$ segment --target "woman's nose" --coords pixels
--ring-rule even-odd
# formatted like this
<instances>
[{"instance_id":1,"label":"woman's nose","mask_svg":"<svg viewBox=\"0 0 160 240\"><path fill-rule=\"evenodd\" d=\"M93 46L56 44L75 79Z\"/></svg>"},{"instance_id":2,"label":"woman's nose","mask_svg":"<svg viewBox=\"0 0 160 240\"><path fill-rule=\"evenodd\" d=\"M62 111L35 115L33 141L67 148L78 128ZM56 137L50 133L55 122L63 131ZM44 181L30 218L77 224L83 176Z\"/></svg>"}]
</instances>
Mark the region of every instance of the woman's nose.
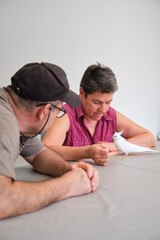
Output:
<instances>
[{"instance_id":1,"label":"woman's nose","mask_svg":"<svg viewBox=\"0 0 160 240\"><path fill-rule=\"evenodd\" d=\"M105 104L101 104L100 108L99 106L99 111L103 113L106 112L107 108Z\"/></svg>"}]
</instances>

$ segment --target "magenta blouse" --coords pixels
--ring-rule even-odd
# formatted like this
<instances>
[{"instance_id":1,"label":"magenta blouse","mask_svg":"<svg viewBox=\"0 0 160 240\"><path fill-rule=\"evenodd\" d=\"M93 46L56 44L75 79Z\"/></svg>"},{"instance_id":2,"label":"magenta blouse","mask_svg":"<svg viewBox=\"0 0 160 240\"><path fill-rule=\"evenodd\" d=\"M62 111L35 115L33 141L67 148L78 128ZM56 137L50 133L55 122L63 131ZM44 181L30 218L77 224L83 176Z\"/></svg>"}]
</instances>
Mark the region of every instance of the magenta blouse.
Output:
<instances>
[{"instance_id":1,"label":"magenta blouse","mask_svg":"<svg viewBox=\"0 0 160 240\"><path fill-rule=\"evenodd\" d=\"M66 110L69 117L70 123L70 128L66 135L66 138L63 144L65 146L76 146L74 147L89 145L96 143L99 141L108 142L113 142L113 141L112 137L116 130L116 125L117 121L116 116L116 112L111 106L108 111L97 123L94 136L92 137L84 121L84 113L82 107L74 108L66 104L63 106L65 110Z\"/></svg>"}]
</instances>

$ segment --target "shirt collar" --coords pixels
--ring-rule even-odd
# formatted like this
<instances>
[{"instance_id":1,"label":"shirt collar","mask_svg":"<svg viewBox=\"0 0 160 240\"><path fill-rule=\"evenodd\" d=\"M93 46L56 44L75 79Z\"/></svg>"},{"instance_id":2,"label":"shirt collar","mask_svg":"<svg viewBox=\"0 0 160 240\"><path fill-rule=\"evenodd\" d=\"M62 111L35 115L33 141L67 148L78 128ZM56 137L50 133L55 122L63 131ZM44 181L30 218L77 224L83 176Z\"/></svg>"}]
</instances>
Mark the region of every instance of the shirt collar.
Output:
<instances>
[{"instance_id":1,"label":"shirt collar","mask_svg":"<svg viewBox=\"0 0 160 240\"><path fill-rule=\"evenodd\" d=\"M110 108L109 108L107 112L103 117L106 121L109 121L114 119L110 116L110 110L109 112Z\"/></svg>"},{"instance_id":2,"label":"shirt collar","mask_svg":"<svg viewBox=\"0 0 160 240\"><path fill-rule=\"evenodd\" d=\"M78 119L83 116L84 116L84 112L81 104L80 106L76 108L76 114L77 112Z\"/></svg>"}]
</instances>

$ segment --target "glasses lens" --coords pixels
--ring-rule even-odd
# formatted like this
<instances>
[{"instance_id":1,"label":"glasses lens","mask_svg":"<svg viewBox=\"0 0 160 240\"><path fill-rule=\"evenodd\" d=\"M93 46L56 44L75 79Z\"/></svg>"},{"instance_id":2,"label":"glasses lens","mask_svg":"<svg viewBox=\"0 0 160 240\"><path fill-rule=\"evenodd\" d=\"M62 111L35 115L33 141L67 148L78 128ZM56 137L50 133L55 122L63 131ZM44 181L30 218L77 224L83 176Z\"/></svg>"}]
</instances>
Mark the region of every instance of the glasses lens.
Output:
<instances>
[{"instance_id":1,"label":"glasses lens","mask_svg":"<svg viewBox=\"0 0 160 240\"><path fill-rule=\"evenodd\" d=\"M57 115L58 118L61 118L65 113L65 112L61 110Z\"/></svg>"}]
</instances>

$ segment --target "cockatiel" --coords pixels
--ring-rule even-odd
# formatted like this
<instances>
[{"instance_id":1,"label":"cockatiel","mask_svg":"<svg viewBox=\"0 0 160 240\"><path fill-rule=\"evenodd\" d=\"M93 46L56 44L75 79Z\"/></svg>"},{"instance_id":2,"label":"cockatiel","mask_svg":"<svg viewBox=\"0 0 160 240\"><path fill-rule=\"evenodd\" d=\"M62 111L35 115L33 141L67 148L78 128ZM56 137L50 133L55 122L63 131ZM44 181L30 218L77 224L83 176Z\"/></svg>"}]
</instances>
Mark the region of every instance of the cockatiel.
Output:
<instances>
[{"instance_id":1,"label":"cockatiel","mask_svg":"<svg viewBox=\"0 0 160 240\"><path fill-rule=\"evenodd\" d=\"M112 137L114 141L115 146L126 155L130 154L128 153L144 152L160 152L160 151L150 149L150 148L138 146L139 145L133 144L132 143L125 141L127 140L120 135L122 134L124 130L120 131L122 132L116 132Z\"/></svg>"}]
</instances>

